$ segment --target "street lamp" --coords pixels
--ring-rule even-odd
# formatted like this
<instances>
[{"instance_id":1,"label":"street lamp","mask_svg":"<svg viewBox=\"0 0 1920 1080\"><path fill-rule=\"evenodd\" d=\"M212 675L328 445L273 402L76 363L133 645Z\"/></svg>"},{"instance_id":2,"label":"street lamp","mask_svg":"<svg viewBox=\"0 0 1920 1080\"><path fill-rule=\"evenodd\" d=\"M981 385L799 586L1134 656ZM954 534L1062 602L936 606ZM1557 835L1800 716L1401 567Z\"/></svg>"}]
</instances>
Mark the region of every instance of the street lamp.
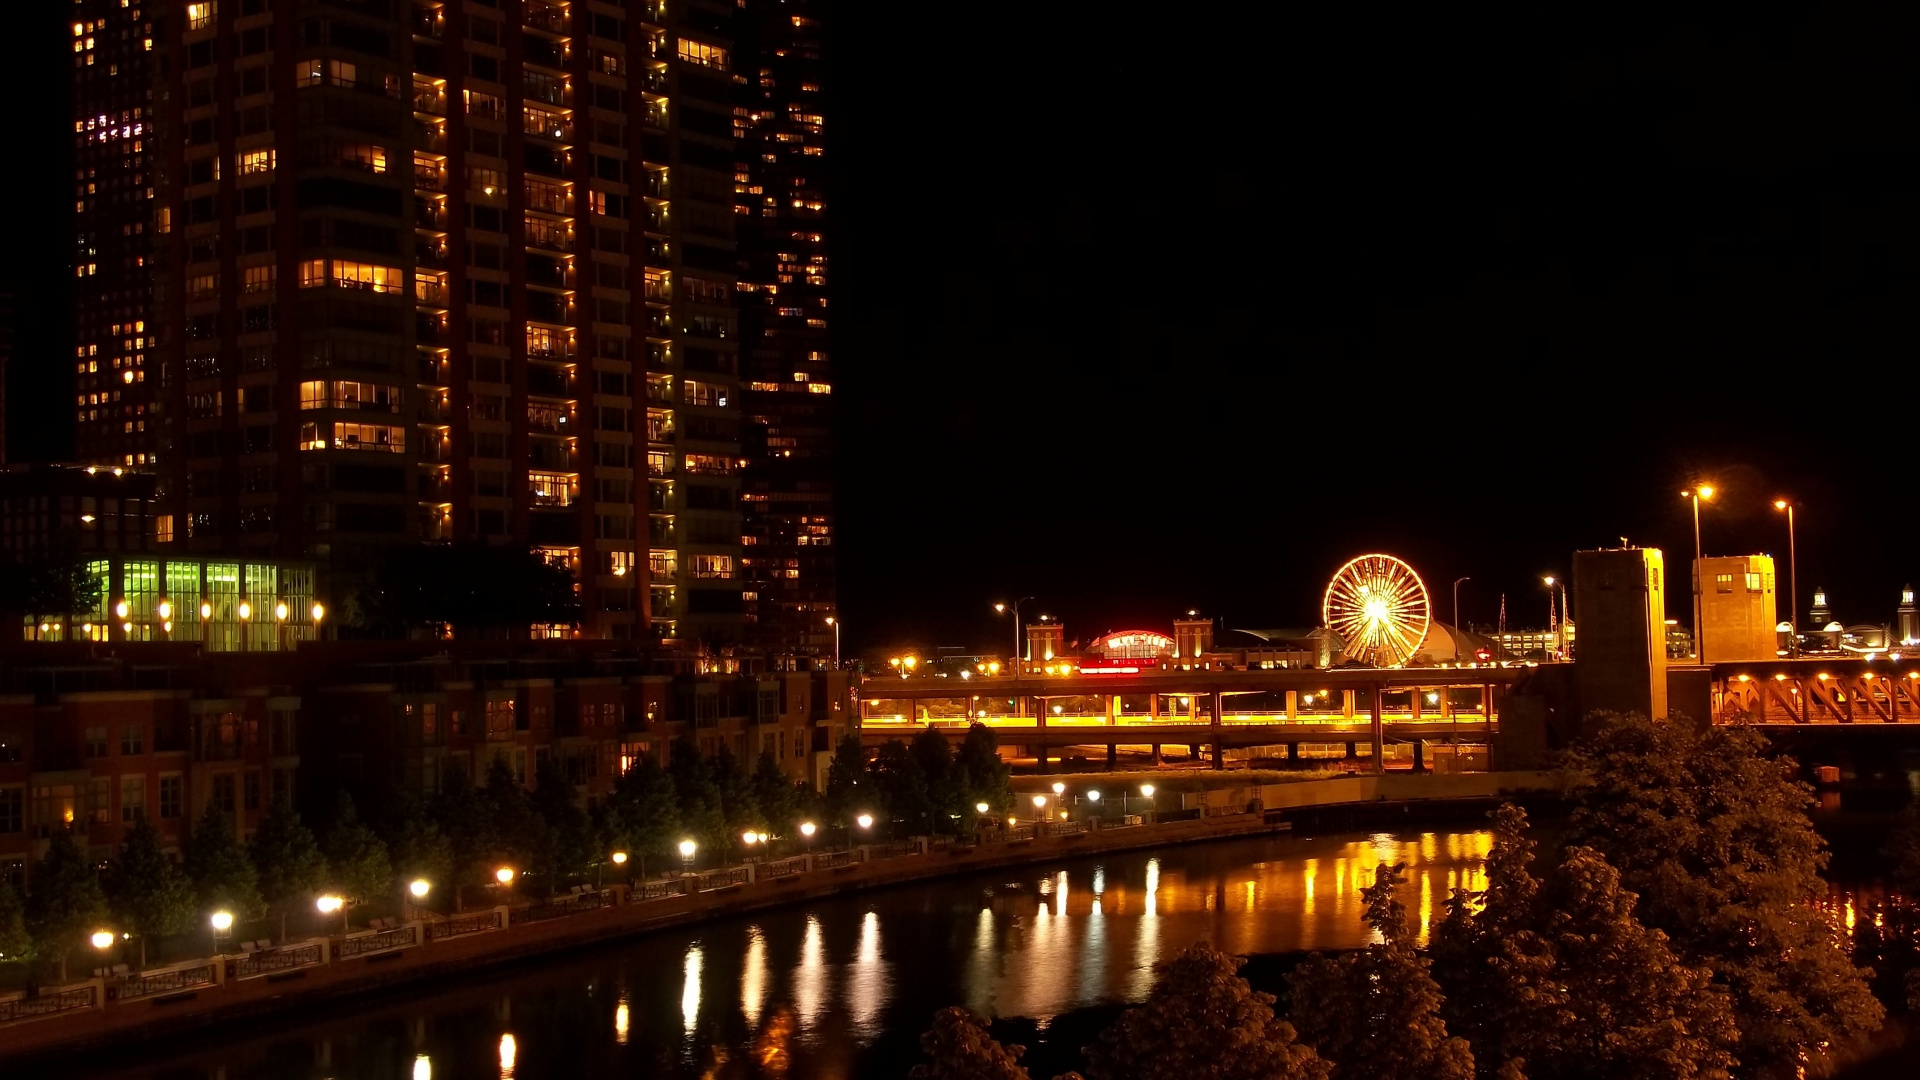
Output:
<instances>
[{"instance_id":1,"label":"street lamp","mask_svg":"<svg viewBox=\"0 0 1920 1080\"><path fill-rule=\"evenodd\" d=\"M1704 666L1707 662L1704 653L1704 636L1702 630L1702 587L1700 563L1702 559L1702 551L1699 506L1702 501L1711 501L1717 492L1711 484L1700 484L1681 492L1682 497L1691 499L1695 548L1695 557L1692 576L1693 592L1693 630L1696 663Z\"/></svg>"},{"instance_id":2,"label":"street lamp","mask_svg":"<svg viewBox=\"0 0 1920 1080\"><path fill-rule=\"evenodd\" d=\"M99 930L92 933L89 940L94 948L104 951L112 947L115 941L115 936L110 930Z\"/></svg>"},{"instance_id":3,"label":"street lamp","mask_svg":"<svg viewBox=\"0 0 1920 1080\"><path fill-rule=\"evenodd\" d=\"M813 838L817 830L817 826L812 821L802 822L799 826L799 830L804 840L806 846L806 850L810 855L811 843Z\"/></svg>"},{"instance_id":4,"label":"street lamp","mask_svg":"<svg viewBox=\"0 0 1920 1080\"><path fill-rule=\"evenodd\" d=\"M1156 788L1151 783L1141 785L1141 795L1150 802L1149 815L1154 813L1151 800L1152 800Z\"/></svg>"},{"instance_id":5,"label":"street lamp","mask_svg":"<svg viewBox=\"0 0 1920 1080\"><path fill-rule=\"evenodd\" d=\"M1565 629L1569 614L1565 582L1552 575L1543 576L1543 581L1549 592L1549 628L1555 632L1555 649L1564 658L1567 644ZM1559 592L1559 619L1556 626L1553 617L1554 591L1557 585Z\"/></svg>"},{"instance_id":6,"label":"street lamp","mask_svg":"<svg viewBox=\"0 0 1920 1080\"><path fill-rule=\"evenodd\" d=\"M231 931L234 922L234 918L230 911L221 910L212 913L209 919L209 924L212 930L213 947L216 954L222 951L220 945L222 939Z\"/></svg>"},{"instance_id":7,"label":"street lamp","mask_svg":"<svg viewBox=\"0 0 1920 1080\"><path fill-rule=\"evenodd\" d=\"M1797 629L1797 562L1795 542L1795 505L1790 501L1783 498L1774 500L1774 509L1786 512L1789 537L1789 558L1790 596L1789 600L1790 656L1796 659L1800 654L1800 647Z\"/></svg>"},{"instance_id":8,"label":"street lamp","mask_svg":"<svg viewBox=\"0 0 1920 1080\"><path fill-rule=\"evenodd\" d=\"M697 850L697 844L691 839L684 839L678 845L678 850L683 860L683 873L690 873L694 857Z\"/></svg>"},{"instance_id":9,"label":"street lamp","mask_svg":"<svg viewBox=\"0 0 1920 1080\"><path fill-rule=\"evenodd\" d=\"M830 616L825 619L825 623L833 628L834 634L834 649L835 669L839 670L841 663L841 644L840 640L841 632L840 622L834 616Z\"/></svg>"},{"instance_id":10,"label":"street lamp","mask_svg":"<svg viewBox=\"0 0 1920 1080\"><path fill-rule=\"evenodd\" d=\"M424 900L431 890L431 884L425 879L416 879L408 885L409 894L417 901Z\"/></svg>"},{"instance_id":11,"label":"street lamp","mask_svg":"<svg viewBox=\"0 0 1920 1080\"><path fill-rule=\"evenodd\" d=\"M1051 787L1057 797L1064 794L1066 785L1062 782L1055 782Z\"/></svg>"},{"instance_id":12,"label":"street lamp","mask_svg":"<svg viewBox=\"0 0 1920 1080\"><path fill-rule=\"evenodd\" d=\"M1472 579L1468 576L1462 576L1454 581L1452 585L1452 591L1453 623L1456 630L1460 628L1458 598L1460 585Z\"/></svg>"},{"instance_id":13,"label":"street lamp","mask_svg":"<svg viewBox=\"0 0 1920 1080\"><path fill-rule=\"evenodd\" d=\"M337 912L342 915L342 928L344 934L348 929L347 903L344 897L332 894L327 894L316 899L316 908L322 915L330 915Z\"/></svg>"},{"instance_id":14,"label":"street lamp","mask_svg":"<svg viewBox=\"0 0 1920 1080\"><path fill-rule=\"evenodd\" d=\"M1019 614L1020 604L1035 598L1028 596L1016 600L1011 605L1014 647L1012 658L1014 666L1014 676L1017 680L1020 673L1022 629ZM1006 613L1009 609L1009 605L995 602L994 609L997 613Z\"/></svg>"},{"instance_id":15,"label":"street lamp","mask_svg":"<svg viewBox=\"0 0 1920 1080\"><path fill-rule=\"evenodd\" d=\"M987 814L990 808L988 803L982 801L976 803L976 812L982 815Z\"/></svg>"},{"instance_id":16,"label":"street lamp","mask_svg":"<svg viewBox=\"0 0 1920 1080\"><path fill-rule=\"evenodd\" d=\"M494 877L499 884L503 886L510 886L516 875L515 871L512 867L502 866L496 870Z\"/></svg>"}]
</instances>

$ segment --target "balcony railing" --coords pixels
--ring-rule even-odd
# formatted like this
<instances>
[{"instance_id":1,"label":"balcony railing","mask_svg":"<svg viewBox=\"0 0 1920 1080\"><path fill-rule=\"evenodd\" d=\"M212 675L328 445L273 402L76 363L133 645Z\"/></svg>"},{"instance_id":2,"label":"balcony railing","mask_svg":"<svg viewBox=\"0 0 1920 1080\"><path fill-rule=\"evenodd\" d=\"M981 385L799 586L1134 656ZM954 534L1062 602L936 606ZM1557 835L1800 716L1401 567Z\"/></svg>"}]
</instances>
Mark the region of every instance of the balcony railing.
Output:
<instances>
[{"instance_id":1,"label":"balcony railing","mask_svg":"<svg viewBox=\"0 0 1920 1080\"><path fill-rule=\"evenodd\" d=\"M568 30L568 13L566 9L546 4L536 0L529 0L523 6L523 24L528 27L556 34L566 34Z\"/></svg>"}]
</instances>

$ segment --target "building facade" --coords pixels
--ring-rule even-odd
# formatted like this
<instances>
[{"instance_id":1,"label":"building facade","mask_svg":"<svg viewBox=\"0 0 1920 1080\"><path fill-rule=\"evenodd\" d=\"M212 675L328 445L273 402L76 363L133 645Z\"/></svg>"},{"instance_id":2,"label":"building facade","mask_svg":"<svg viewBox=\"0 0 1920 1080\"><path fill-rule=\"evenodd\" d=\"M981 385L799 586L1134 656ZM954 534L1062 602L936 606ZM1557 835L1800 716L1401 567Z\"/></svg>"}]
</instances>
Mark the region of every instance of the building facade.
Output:
<instances>
[{"instance_id":1,"label":"building facade","mask_svg":"<svg viewBox=\"0 0 1920 1080\"><path fill-rule=\"evenodd\" d=\"M324 578L365 572L385 546L446 539L531 545L577 575L588 636L739 642L747 624L742 536L741 251L736 243L738 57L731 35L774 17L713 0L495 0L458 4L436 0L210 0L171 4L81 0L74 4L79 455L86 463L155 469L164 506L153 522L155 540L194 551L315 560ZM790 261L824 278L817 228ZM813 213L818 191L803 184L797 213ZM799 511L797 539L825 524Z\"/></svg>"},{"instance_id":2,"label":"building facade","mask_svg":"<svg viewBox=\"0 0 1920 1080\"><path fill-rule=\"evenodd\" d=\"M744 385L743 600L749 640L768 655L810 665L832 657L836 593L833 502L832 373L829 343L825 78L822 10L817 0L748 4L740 8L735 57L744 100L736 111L736 214L740 259L741 376Z\"/></svg>"},{"instance_id":3,"label":"building facade","mask_svg":"<svg viewBox=\"0 0 1920 1080\"><path fill-rule=\"evenodd\" d=\"M644 755L664 762L677 744L709 757L726 750L750 770L765 752L794 780L823 786L834 746L855 727L846 674L822 671L743 676L699 674L690 656L647 652L614 642L538 642L450 648L443 643L324 642L289 651L222 652L188 643L116 640L112 643L0 644L0 876L19 881L56 832L70 831L84 848L103 859L141 812L157 823L164 845L177 848L210 803L229 813L240 838L247 839L275 798L287 798L310 820L325 820L344 790L371 813L396 792L431 796L458 770L479 783L497 759L530 789L549 758L587 803L608 794L621 775Z\"/></svg>"},{"instance_id":4,"label":"building facade","mask_svg":"<svg viewBox=\"0 0 1920 1080\"><path fill-rule=\"evenodd\" d=\"M1768 555L1729 556L1699 559L1695 571L1700 590L1702 662L1711 663L1773 659L1779 652L1777 603L1774 560Z\"/></svg>"}]
</instances>

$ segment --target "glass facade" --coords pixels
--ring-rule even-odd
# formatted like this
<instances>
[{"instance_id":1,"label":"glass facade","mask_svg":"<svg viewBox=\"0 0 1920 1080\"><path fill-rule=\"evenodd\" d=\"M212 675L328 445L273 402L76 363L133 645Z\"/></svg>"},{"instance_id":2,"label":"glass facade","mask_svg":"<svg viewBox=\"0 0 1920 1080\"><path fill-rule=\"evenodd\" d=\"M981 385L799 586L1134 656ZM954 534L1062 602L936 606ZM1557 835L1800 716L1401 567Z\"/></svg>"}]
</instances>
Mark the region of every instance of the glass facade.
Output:
<instances>
[{"instance_id":1,"label":"glass facade","mask_svg":"<svg viewBox=\"0 0 1920 1080\"><path fill-rule=\"evenodd\" d=\"M278 651L316 638L314 570L311 564L246 563L204 558L116 556L90 562L86 572L100 584L100 599L91 610L73 612L71 617L43 616L37 624L29 619L22 629L25 640L162 641L203 643L210 651Z\"/></svg>"}]
</instances>

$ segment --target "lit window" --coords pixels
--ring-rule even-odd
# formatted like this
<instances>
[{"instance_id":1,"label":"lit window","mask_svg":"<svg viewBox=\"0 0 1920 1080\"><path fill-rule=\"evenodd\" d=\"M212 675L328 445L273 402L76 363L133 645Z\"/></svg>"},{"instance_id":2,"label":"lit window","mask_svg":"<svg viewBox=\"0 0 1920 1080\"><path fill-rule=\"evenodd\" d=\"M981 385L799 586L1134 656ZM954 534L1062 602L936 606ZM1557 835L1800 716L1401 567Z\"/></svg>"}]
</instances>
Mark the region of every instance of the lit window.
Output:
<instances>
[{"instance_id":1,"label":"lit window","mask_svg":"<svg viewBox=\"0 0 1920 1080\"><path fill-rule=\"evenodd\" d=\"M353 145L340 148L339 162L347 167L361 169L382 175L386 170L386 151L382 147L370 145Z\"/></svg>"},{"instance_id":2,"label":"lit window","mask_svg":"<svg viewBox=\"0 0 1920 1080\"><path fill-rule=\"evenodd\" d=\"M301 382L301 409L335 408L366 411L399 412L401 391L398 387L350 380L318 380Z\"/></svg>"},{"instance_id":3,"label":"lit window","mask_svg":"<svg viewBox=\"0 0 1920 1080\"><path fill-rule=\"evenodd\" d=\"M573 478L570 474L540 472L530 472L528 478L532 500L536 505L553 506L569 506L572 501Z\"/></svg>"},{"instance_id":4,"label":"lit window","mask_svg":"<svg viewBox=\"0 0 1920 1080\"><path fill-rule=\"evenodd\" d=\"M696 453L686 453L683 459L684 467L688 473L715 475L727 475L733 472L734 459L723 455Z\"/></svg>"},{"instance_id":5,"label":"lit window","mask_svg":"<svg viewBox=\"0 0 1920 1080\"><path fill-rule=\"evenodd\" d=\"M650 476L665 476L671 472L673 466L672 455L671 451L647 451L647 469Z\"/></svg>"},{"instance_id":6,"label":"lit window","mask_svg":"<svg viewBox=\"0 0 1920 1080\"><path fill-rule=\"evenodd\" d=\"M1731 593L1733 590L1733 574L1720 574L1716 576L1716 592L1721 593Z\"/></svg>"},{"instance_id":7,"label":"lit window","mask_svg":"<svg viewBox=\"0 0 1920 1080\"><path fill-rule=\"evenodd\" d=\"M368 264L345 260L332 260L333 280L338 287L364 289L379 293L392 293L401 291L404 284L404 273L399 268Z\"/></svg>"},{"instance_id":8,"label":"lit window","mask_svg":"<svg viewBox=\"0 0 1920 1080\"><path fill-rule=\"evenodd\" d=\"M212 25L213 18L217 5L209 0L209 2L196 2L187 4L187 10L188 30L194 30L205 29Z\"/></svg>"},{"instance_id":9,"label":"lit window","mask_svg":"<svg viewBox=\"0 0 1920 1080\"><path fill-rule=\"evenodd\" d=\"M731 555L696 554L689 557L690 576L695 579L724 579L731 578L733 574L733 560Z\"/></svg>"},{"instance_id":10,"label":"lit window","mask_svg":"<svg viewBox=\"0 0 1920 1080\"><path fill-rule=\"evenodd\" d=\"M308 423L301 426L300 447L304 450L361 450L398 453L405 453L405 428L393 426L353 423L316 424Z\"/></svg>"},{"instance_id":11,"label":"lit window","mask_svg":"<svg viewBox=\"0 0 1920 1080\"><path fill-rule=\"evenodd\" d=\"M275 284L277 268L275 264L262 265L242 268L242 290L249 293L256 292L271 291Z\"/></svg>"},{"instance_id":12,"label":"lit window","mask_svg":"<svg viewBox=\"0 0 1920 1080\"><path fill-rule=\"evenodd\" d=\"M299 268L299 287L304 288L320 287L325 285L327 277L326 266L326 260L321 259L303 261Z\"/></svg>"},{"instance_id":13,"label":"lit window","mask_svg":"<svg viewBox=\"0 0 1920 1080\"><path fill-rule=\"evenodd\" d=\"M727 66L727 49L682 38L677 41L677 55L681 60L701 66L724 70Z\"/></svg>"},{"instance_id":14,"label":"lit window","mask_svg":"<svg viewBox=\"0 0 1920 1080\"><path fill-rule=\"evenodd\" d=\"M236 165L238 174L243 176L269 173L275 168L275 150L271 148L243 151L236 155Z\"/></svg>"},{"instance_id":15,"label":"lit window","mask_svg":"<svg viewBox=\"0 0 1920 1080\"><path fill-rule=\"evenodd\" d=\"M648 567L650 576L657 579L672 579L676 573L676 552L672 550L653 549L648 552Z\"/></svg>"},{"instance_id":16,"label":"lit window","mask_svg":"<svg viewBox=\"0 0 1920 1080\"><path fill-rule=\"evenodd\" d=\"M187 280L186 293L190 300L200 300L211 299L217 296L218 284L218 276L214 274L192 275Z\"/></svg>"}]
</instances>

